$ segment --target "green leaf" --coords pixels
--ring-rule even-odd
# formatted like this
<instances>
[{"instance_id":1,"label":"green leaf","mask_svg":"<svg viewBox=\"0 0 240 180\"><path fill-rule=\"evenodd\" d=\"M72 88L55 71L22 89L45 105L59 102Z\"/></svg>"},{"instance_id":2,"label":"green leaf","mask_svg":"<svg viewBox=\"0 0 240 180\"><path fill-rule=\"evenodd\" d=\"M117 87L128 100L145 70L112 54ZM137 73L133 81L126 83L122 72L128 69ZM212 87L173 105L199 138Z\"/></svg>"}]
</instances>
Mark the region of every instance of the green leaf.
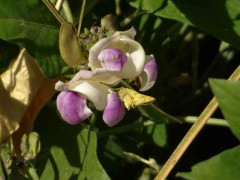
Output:
<instances>
[{"instance_id":1,"label":"green leaf","mask_svg":"<svg viewBox=\"0 0 240 180\"><path fill-rule=\"evenodd\" d=\"M147 129L147 135L149 135L152 139L152 140L157 146L164 147L167 143L167 138L166 125L164 124L155 124L157 125L148 126Z\"/></svg>"},{"instance_id":2,"label":"green leaf","mask_svg":"<svg viewBox=\"0 0 240 180\"><path fill-rule=\"evenodd\" d=\"M239 172L240 166L240 160L239 162L240 156L240 146L237 146L237 147L227 150L205 161L199 163L195 165L191 168L191 172L182 172L177 174L177 176L184 178L188 180L205 180L203 179L212 180L225 180L229 179L234 180L239 180L240 174L240 170Z\"/></svg>"},{"instance_id":3,"label":"green leaf","mask_svg":"<svg viewBox=\"0 0 240 180\"><path fill-rule=\"evenodd\" d=\"M11 0L0 2L0 38L7 41L11 42L26 48L29 53L36 59L42 70L44 74L48 77L54 77L60 74L61 69L64 64L59 54L58 45L58 29L60 25L55 18L47 8L42 1L38 0L34 0L18 1Z\"/></svg>"},{"instance_id":4,"label":"green leaf","mask_svg":"<svg viewBox=\"0 0 240 180\"><path fill-rule=\"evenodd\" d=\"M9 0L7 1L1 1L0 4L0 19L15 19L29 21L37 23L52 25L60 25L58 21L56 19L44 4L42 0L27 0L21 1Z\"/></svg>"},{"instance_id":5,"label":"green leaf","mask_svg":"<svg viewBox=\"0 0 240 180\"><path fill-rule=\"evenodd\" d=\"M21 46L26 48L29 53L36 59L42 70L44 74L48 77L52 77L56 76L60 73L63 63L59 54L58 45L58 32L59 30L52 26L23 21L24 20L8 19L0 19L0 38L10 42L15 43Z\"/></svg>"},{"instance_id":6,"label":"green leaf","mask_svg":"<svg viewBox=\"0 0 240 180\"><path fill-rule=\"evenodd\" d=\"M75 125L73 126L68 124L59 118L55 110L55 105L50 101L50 106L44 107L35 122L35 127L34 131L38 132L40 136L42 152L41 155L43 156L39 159L39 162L36 167L39 175L41 179L47 179L51 180L56 179L62 180L71 179L76 179L80 180L87 179L91 179L108 180L109 178L105 171L98 160L97 155L97 140L96 133L87 129L83 128L82 124ZM49 150L49 156L44 155L44 150L46 153L46 150Z\"/></svg>"},{"instance_id":7,"label":"green leaf","mask_svg":"<svg viewBox=\"0 0 240 180\"><path fill-rule=\"evenodd\" d=\"M160 3L159 0L145 0L142 4L142 9L148 12L153 13L158 16L176 20L192 25L196 26L196 27L209 33L216 37L229 43L239 49L240 49L240 23L239 19L240 9L238 8L240 5L240 1L236 0L209 0L211 1L203 0L168 0L166 5L161 8L156 10L155 4ZM136 7L138 3L142 1L137 1L130 3Z\"/></svg>"},{"instance_id":8,"label":"green leaf","mask_svg":"<svg viewBox=\"0 0 240 180\"><path fill-rule=\"evenodd\" d=\"M240 82L238 81L231 81L214 79L210 79L210 82L211 88L219 103L220 108L226 120L229 122L230 128L235 135L236 137L240 138L240 89Z\"/></svg>"},{"instance_id":9,"label":"green leaf","mask_svg":"<svg viewBox=\"0 0 240 180\"><path fill-rule=\"evenodd\" d=\"M142 6L143 6L145 10L154 12L154 11L159 9L160 8L164 5L165 5L166 1L167 0L142 0Z\"/></svg>"},{"instance_id":10,"label":"green leaf","mask_svg":"<svg viewBox=\"0 0 240 180\"><path fill-rule=\"evenodd\" d=\"M81 129L79 133L74 138L74 133L67 133L63 129L62 136L57 137L59 138L56 145L52 146L50 150L51 155L46 164L45 169L40 179L64 179L62 180L69 179L75 177L80 180L88 179L95 180L93 179L100 180L105 180L109 179L109 178L99 162L97 158L96 150L97 146L97 141L96 134L86 129ZM57 170L58 174L55 174Z\"/></svg>"}]
</instances>

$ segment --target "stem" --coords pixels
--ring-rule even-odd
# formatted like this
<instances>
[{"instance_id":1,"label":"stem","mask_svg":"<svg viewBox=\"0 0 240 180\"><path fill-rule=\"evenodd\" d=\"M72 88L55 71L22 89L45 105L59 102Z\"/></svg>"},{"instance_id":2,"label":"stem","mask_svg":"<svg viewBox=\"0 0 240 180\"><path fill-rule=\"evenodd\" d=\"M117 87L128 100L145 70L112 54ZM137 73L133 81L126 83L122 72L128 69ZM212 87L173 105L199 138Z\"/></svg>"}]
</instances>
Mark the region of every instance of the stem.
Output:
<instances>
[{"instance_id":1,"label":"stem","mask_svg":"<svg viewBox=\"0 0 240 180\"><path fill-rule=\"evenodd\" d=\"M61 24L64 22L64 19L60 16L58 12L54 7L49 1L50 0L43 0L43 1L48 8L56 18Z\"/></svg>"},{"instance_id":2,"label":"stem","mask_svg":"<svg viewBox=\"0 0 240 180\"><path fill-rule=\"evenodd\" d=\"M156 177L155 180L165 180L168 175L179 160L183 154L197 135L210 117L215 111L217 109L218 105L218 103L215 97L214 97L206 107L201 114L194 124L192 126L185 136L179 144L168 160L165 164L164 166ZM240 77L240 66L237 67L237 68L230 77L229 80L238 80Z\"/></svg>"},{"instance_id":3,"label":"stem","mask_svg":"<svg viewBox=\"0 0 240 180\"><path fill-rule=\"evenodd\" d=\"M121 15L121 9L120 4L120 0L115 0L116 8L115 12L117 16Z\"/></svg>"},{"instance_id":4,"label":"stem","mask_svg":"<svg viewBox=\"0 0 240 180\"><path fill-rule=\"evenodd\" d=\"M58 12L59 11L64 1L65 0L58 0L56 4L55 3L55 8Z\"/></svg>"},{"instance_id":5,"label":"stem","mask_svg":"<svg viewBox=\"0 0 240 180\"><path fill-rule=\"evenodd\" d=\"M210 118L206 123L206 125L211 125L218 126L229 127L229 124L226 120L222 119L214 118ZM192 116L188 116L181 118L181 117L178 119L184 119L182 120L186 123L194 123L196 122L198 117Z\"/></svg>"},{"instance_id":6,"label":"stem","mask_svg":"<svg viewBox=\"0 0 240 180\"><path fill-rule=\"evenodd\" d=\"M85 4L86 4L86 0L83 0L82 4L81 11L79 19L78 31L77 32L78 38L80 35L82 22L84 14Z\"/></svg>"},{"instance_id":7,"label":"stem","mask_svg":"<svg viewBox=\"0 0 240 180\"><path fill-rule=\"evenodd\" d=\"M166 117L168 119L176 122L180 124L182 124L182 121L181 121L174 117L168 114L160 109L156 106L154 104L150 103L151 104L147 104L150 106L162 115ZM132 89L134 89L132 87L122 80L120 82L126 87Z\"/></svg>"},{"instance_id":8,"label":"stem","mask_svg":"<svg viewBox=\"0 0 240 180\"><path fill-rule=\"evenodd\" d=\"M168 119L176 122L180 124L182 124L182 121L181 121L174 117L169 114L168 114L160 109L156 106L154 104L150 103L149 106L150 106L158 112L164 116Z\"/></svg>"},{"instance_id":9,"label":"stem","mask_svg":"<svg viewBox=\"0 0 240 180\"><path fill-rule=\"evenodd\" d=\"M71 10L69 6L69 4L67 0L65 0L63 4L63 10L66 17L67 21L73 24L73 16Z\"/></svg>"},{"instance_id":10,"label":"stem","mask_svg":"<svg viewBox=\"0 0 240 180\"><path fill-rule=\"evenodd\" d=\"M139 161L145 164L149 165L149 166L157 171L159 171L159 166L154 159L151 159L147 160L133 153L127 152L123 152L123 154L134 159Z\"/></svg>"}]
</instances>

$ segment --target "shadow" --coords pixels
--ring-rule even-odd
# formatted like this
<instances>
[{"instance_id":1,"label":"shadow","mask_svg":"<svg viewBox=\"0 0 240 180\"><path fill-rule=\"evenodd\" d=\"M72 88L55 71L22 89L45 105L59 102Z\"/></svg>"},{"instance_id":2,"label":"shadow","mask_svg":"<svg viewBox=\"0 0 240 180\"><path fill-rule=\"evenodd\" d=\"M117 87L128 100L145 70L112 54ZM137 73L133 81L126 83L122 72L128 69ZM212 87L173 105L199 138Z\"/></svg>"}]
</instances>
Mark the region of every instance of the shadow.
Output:
<instances>
[{"instance_id":1,"label":"shadow","mask_svg":"<svg viewBox=\"0 0 240 180\"><path fill-rule=\"evenodd\" d=\"M0 74L4 72L6 70L10 63L12 59L15 59L17 57L20 50L19 46L16 45L8 42L1 39L0 40Z\"/></svg>"},{"instance_id":2,"label":"shadow","mask_svg":"<svg viewBox=\"0 0 240 180\"><path fill-rule=\"evenodd\" d=\"M239 13L238 13L231 7L235 4L229 2L225 0L213 0L209 1L205 0L172 0L172 3L179 9L181 13L180 15L187 18L190 22L200 29L201 29L209 33L218 38L228 42L240 50L240 32L238 35L237 29L240 25ZM232 10L230 13L227 7L228 7Z\"/></svg>"}]
</instances>

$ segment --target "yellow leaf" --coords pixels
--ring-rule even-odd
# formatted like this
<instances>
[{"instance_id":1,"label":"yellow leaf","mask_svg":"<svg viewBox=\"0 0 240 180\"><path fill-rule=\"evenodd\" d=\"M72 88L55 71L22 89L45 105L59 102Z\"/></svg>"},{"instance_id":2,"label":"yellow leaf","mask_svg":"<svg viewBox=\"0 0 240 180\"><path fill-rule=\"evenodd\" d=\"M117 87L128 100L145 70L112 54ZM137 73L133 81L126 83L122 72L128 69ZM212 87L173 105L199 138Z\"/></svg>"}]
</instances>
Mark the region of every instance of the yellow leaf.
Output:
<instances>
[{"instance_id":1,"label":"yellow leaf","mask_svg":"<svg viewBox=\"0 0 240 180\"><path fill-rule=\"evenodd\" d=\"M125 106L128 110L140 105L143 105L154 102L155 100L156 99L150 96L144 95L139 93L134 90L127 88L120 88L118 94L121 100L123 101Z\"/></svg>"},{"instance_id":2,"label":"yellow leaf","mask_svg":"<svg viewBox=\"0 0 240 180\"><path fill-rule=\"evenodd\" d=\"M29 55L25 49L22 49L19 54L17 58L11 63L9 67L5 72L1 74L0 79L0 143L8 139L14 132L13 141L14 147L17 152L19 148L20 140L23 134L31 132L34 121L38 113L42 107L52 96L55 92L54 87L55 82L59 79L48 79L44 77L38 65L34 59Z\"/></svg>"}]
</instances>

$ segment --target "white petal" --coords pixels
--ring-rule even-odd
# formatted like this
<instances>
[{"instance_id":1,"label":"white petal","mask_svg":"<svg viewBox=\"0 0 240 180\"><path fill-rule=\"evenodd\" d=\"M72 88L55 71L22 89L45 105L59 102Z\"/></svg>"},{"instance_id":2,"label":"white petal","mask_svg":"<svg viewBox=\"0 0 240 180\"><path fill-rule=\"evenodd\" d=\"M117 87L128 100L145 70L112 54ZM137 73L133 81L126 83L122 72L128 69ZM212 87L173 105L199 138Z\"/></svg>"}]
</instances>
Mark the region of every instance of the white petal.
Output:
<instances>
[{"instance_id":1,"label":"white petal","mask_svg":"<svg viewBox=\"0 0 240 180\"><path fill-rule=\"evenodd\" d=\"M124 65L124 66L121 72L112 72L113 75L115 75L120 78L134 78L140 75L141 71L142 72L145 61L145 54L144 50L140 44L138 42L131 39L126 36L121 36L119 43L120 44L127 44L128 50L127 49L128 55L127 53L128 59Z\"/></svg>"},{"instance_id":2,"label":"white petal","mask_svg":"<svg viewBox=\"0 0 240 180\"><path fill-rule=\"evenodd\" d=\"M129 30L125 31L118 31L113 34L113 36L125 35L132 39L134 39L135 35L136 35L136 31L134 27L131 27Z\"/></svg>"},{"instance_id":3,"label":"white petal","mask_svg":"<svg viewBox=\"0 0 240 180\"><path fill-rule=\"evenodd\" d=\"M119 78L109 73L109 71L104 68L98 68L93 71L83 70L81 70L67 83L70 84L76 81L81 80L91 80L104 83L105 84L110 84L112 85L116 83L120 80Z\"/></svg>"},{"instance_id":4,"label":"white petal","mask_svg":"<svg viewBox=\"0 0 240 180\"><path fill-rule=\"evenodd\" d=\"M100 40L91 47L89 51L89 62L88 66L92 68L93 69L97 68L101 68L101 64L99 60L98 61L98 56L101 50L106 49L111 47L112 43L112 41L113 37L107 37L109 38L104 38Z\"/></svg>"},{"instance_id":5,"label":"white petal","mask_svg":"<svg viewBox=\"0 0 240 180\"><path fill-rule=\"evenodd\" d=\"M109 92L109 87L100 83L95 82L90 80L78 80L80 81L76 81L68 85L68 89L74 91L84 94L95 106L97 110L101 110L100 111L104 109L107 103L107 96Z\"/></svg>"},{"instance_id":6,"label":"white petal","mask_svg":"<svg viewBox=\"0 0 240 180\"><path fill-rule=\"evenodd\" d=\"M129 39L133 39L136 34L136 30L132 27L132 28L126 31L116 31L112 37L104 38L100 40L91 47L89 51L89 62L88 66L92 68L92 70L96 68L100 68L102 67L100 61L98 60L98 56L101 50L107 49L110 48L115 48L119 49L125 53L129 46L125 43L122 41L123 42L119 42L119 41L121 37L125 37Z\"/></svg>"}]
</instances>

